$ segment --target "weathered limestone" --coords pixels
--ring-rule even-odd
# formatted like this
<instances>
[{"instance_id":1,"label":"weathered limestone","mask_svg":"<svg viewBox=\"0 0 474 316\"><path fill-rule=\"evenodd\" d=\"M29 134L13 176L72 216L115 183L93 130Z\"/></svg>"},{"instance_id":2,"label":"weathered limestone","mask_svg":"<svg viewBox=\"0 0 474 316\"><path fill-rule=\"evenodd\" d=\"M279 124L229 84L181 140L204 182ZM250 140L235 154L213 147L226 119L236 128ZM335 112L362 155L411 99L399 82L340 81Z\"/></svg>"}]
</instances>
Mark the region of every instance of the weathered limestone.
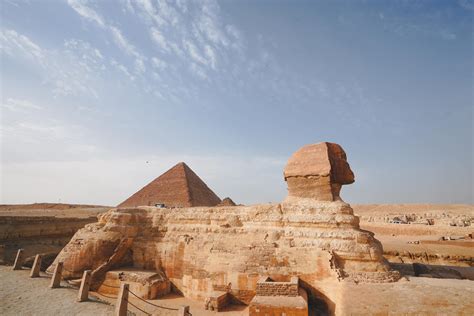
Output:
<instances>
[{"instance_id":1,"label":"weathered limestone","mask_svg":"<svg viewBox=\"0 0 474 316\"><path fill-rule=\"evenodd\" d=\"M5 264L5 245L1 244L0 247L0 264Z\"/></svg>"},{"instance_id":2,"label":"weathered limestone","mask_svg":"<svg viewBox=\"0 0 474 316\"><path fill-rule=\"evenodd\" d=\"M55 268L53 273L53 277L51 279L50 288L56 288L60 287L60 284L62 276L63 264L62 262L58 262Z\"/></svg>"},{"instance_id":3,"label":"weathered limestone","mask_svg":"<svg viewBox=\"0 0 474 316\"><path fill-rule=\"evenodd\" d=\"M22 249L18 249L17 253L13 266L13 270L21 270L24 260L24 250Z\"/></svg>"},{"instance_id":4,"label":"weathered limestone","mask_svg":"<svg viewBox=\"0 0 474 316\"><path fill-rule=\"evenodd\" d=\"M217 312L221 311L229 305L231 301L231 298L228 292L222 291L216 291L208 296L206 299L204 305L205 310L217 311Z\"/></svg>"},{"instance_id":5,"label":"weathered limestone","mask_svg":"<svg viewBox=\"0 0 474 316\"><path fill-rule=\"evenodd\" d=\"M155 299L170 293L171 289L171 285L170 282L163 272L151 271L146 271L130 268L122 268L106 272L105 280L102 282L97 290L100 293L108 295L117 295L120 287L123 283L129 284L130 290L143 299Z\"/></svg>"},{"instance_id":6,"label":"weathered limestone","mask_svg":"<svg viewBox=\"0 0 474 316\"><path fill-rule=\"evenodd\" d=\"M88 300L88 295L90 286L91 278L91 271L86 269L83 273L83 275L80 286L77 299L78 302L83 302Z\"/></svg>"},{"instance_id":7,"label":"weathered limestone","mask_svg":"<svg viewBox=\"0 0 474 316\"><path fill-rule=\"evenodd\" d=\"M110 261L120 247L122 255L120 260L114 260L116 266L132 266L137 269L162 271L175 287L186 296L205 301L219 291L227 293L235 300L248 305L256 293L257 282L264 275L278 281L294 276L299 277L300 285L308 295L308 300L323 298L332 310L339 297L335 294L340 283L353 280L359 282L395 282L400 276L391 270L382 255L382 246L374 237L373 233L359 229L358 219L349 205L338 198L340 185L355 181L341 147L335 144L323 143L305 149L291 157L284 174L289 186L289 196L283 203L247 206L205 207L170 209L153 207L115 208L100 216L98 223L88 225L79 231L59 255L55 262L63 261L69 277L75 277L87 269L95 270Z\"/></svg>"},{"instance_id":8,"label":"weathered limestone","mask_svg":"<svg viewBox=\"0 0 474 316\"><path fill-rule=\"evenodd\" d=\"M31 278L35 278L40 276L40 274L41 262L42 258L40 254L37 254L35 257L34 262L31 269L30 276Z\"/></svg>"},{"instance_id":9,"label":"weathered limestone","mask_svg":"<svg viewBox=\"0 0 474 316\"><path fill-rule=\"evenodd\" d=\"M346 155L344 151L338 144L324 142L317 144L309 145L305 146L293 154L288 161L284 171L284 177L288 184L289 198L310 198L315 200L328 201L335 201L340 199L339 194L342 185L346 184L350 184L354 182L354 175L347 161Z\"/></svg>"},{"instance_id":10,"label":"weathered limestone","mask_svg":"<svg viewBox=\"0 0 474 316\"><path fill-rule=\"evenodd\" d=\"M115 315L118 316L126 316L127 314L128 305L129 289L129 284L123 283L122 283L120 287L120 288L115 309Z\"/></svg>"},{"instance_id":11,"label":"weathered limestone","mask_svg":"<svg viewBox=\"0 0 474 316\"><path fill-rule=\"evenodd\" d=\"M185 305L182 305L179 307L178 314L176 315L181 316L189 316L190 314L190 310L189 306Z\"/></svg>"}]
</instances>

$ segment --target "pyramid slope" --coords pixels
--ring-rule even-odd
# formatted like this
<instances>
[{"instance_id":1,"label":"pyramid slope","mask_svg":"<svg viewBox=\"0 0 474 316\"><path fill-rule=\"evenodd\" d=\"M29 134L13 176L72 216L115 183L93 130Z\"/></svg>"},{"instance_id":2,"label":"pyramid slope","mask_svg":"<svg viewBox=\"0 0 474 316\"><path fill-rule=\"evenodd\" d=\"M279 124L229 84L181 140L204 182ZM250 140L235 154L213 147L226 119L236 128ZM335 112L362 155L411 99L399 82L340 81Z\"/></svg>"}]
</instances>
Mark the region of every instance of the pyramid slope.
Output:
<instances>
[{"instance_id":1,"label":"pyramid slope","mask_svg":"<svg viewBox=\"0 0 474 316\"><path fill-rule=\"evenodd\" d=\"M147 205L152 206L158 203L163 203L168 207L182 207L205 206L214 206L220 203L220 199L185 163L181 162L176 165L148 184L119 205L119 207L133 207Z\"/></svg>"},{"instance_id":2,"label":"pyramid slope","mask_svg":"<svg viewBox=\"0 0 474 316\"><path fill-rule=\"evenodd\" d=\"M214 206L218 205L221 201L221 199L200 179L187 165L183 163L189 190L190 198L192 206Z\"/></svg>"}]
</instances>

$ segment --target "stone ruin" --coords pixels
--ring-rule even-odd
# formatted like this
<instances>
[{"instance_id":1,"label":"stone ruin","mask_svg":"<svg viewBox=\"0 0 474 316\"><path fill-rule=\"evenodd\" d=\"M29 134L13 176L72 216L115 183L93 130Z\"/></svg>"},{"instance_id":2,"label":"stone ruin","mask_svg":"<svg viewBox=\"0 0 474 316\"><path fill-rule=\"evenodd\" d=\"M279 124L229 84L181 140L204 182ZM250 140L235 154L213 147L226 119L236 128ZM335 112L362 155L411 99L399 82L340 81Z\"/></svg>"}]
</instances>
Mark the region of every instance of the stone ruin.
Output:
<instances>
[{"instance_id":1,"label":"stone ruin","mask_svg":"<svg viewBox=\"0 0 474 316\"><path fill-rule=\"evenodd\" d=\"M302 289L309 304L322 304L333 314L343 298L339 294L345 282L392 282L399 279L399 273L391 270L384 257L381 243L374 238L374 234L360 229L358 217L354 216L352 208L340 198L341 185L354 183L354 176L347 162L345 151L338 145L331 143L321 143L300 148L289 160L284 172L284 177L288 185L288 196L282 203L244 206L187 207L170 209L146 206L114 208L100 216L97 223L87 225L76 233L49 268L50 272L59 261L64 262L64 277L69 278L79 278L85 269L92 270L92 288L100 291L102 284L113 280L108 280L111 271L124 271L128 269L145 273L154 272L168 279L171 286L159 279L166 291L171 288L185 296L202 301L206 306L219 311L223 304L234 303L251 305L254 298L261 298L256 292L263 277L278 283L298 279L298 286Z\"/></svg>"}]
</instances>

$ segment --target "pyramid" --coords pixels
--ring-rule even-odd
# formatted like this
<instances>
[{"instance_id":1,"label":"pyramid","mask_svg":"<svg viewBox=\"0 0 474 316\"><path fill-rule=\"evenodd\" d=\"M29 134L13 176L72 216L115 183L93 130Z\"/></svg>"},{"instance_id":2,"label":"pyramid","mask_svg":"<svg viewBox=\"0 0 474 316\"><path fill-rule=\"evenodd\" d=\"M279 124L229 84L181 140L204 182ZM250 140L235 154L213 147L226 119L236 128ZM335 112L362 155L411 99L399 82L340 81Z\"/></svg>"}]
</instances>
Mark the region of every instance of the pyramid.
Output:
<instances>
[{"instance_id":1,"label":"pyramid","mask_svg":"<svg viewBox=\"0 0 474 316\"><path fill-rule=\"evenodd\" d=\"M180 162L157 178L152 181L144 187L120 204L117 207L154 206L157 204L165 204L166 207L183 207L206 206L215 206L221 202L220 198L183 162Z\"/></svg>"}]
</instances>

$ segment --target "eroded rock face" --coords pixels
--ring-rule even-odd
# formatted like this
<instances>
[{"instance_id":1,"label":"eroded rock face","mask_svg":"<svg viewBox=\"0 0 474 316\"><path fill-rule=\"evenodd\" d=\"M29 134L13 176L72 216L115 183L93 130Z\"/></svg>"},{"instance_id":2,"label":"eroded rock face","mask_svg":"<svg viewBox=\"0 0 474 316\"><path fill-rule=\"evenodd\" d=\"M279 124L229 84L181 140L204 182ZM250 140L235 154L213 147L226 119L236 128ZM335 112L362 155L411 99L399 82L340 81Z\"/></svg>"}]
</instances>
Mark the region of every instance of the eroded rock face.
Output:
<instances>
[{"instance_id":1,"label":"eroded rock face","mask_svg":"<svg viewBox=\"0 0 474 316\"><path fill-rule=\"evenodd\" d=\"M386 282L398 280L399 275L391 270L382 255L382 247L372 233L359 229L359 221L349 204L339 200L334 201L334 191L318 190L324 183L290 191L290 198L279 204L171 209L144 207L111 210L100 218L99 223L90 225L79 231L65 248L56 261L64 261L65 268L80 271L106 266L116 254L122 240L129 240L131 259L121 262L141 269L163 271L173 284L186 296L204 300L216 291L227 291L242 302L248 304L255 294L257 282L262 276L269 276L275 280L286 279L290 276L298 276L308 293L317 292L330 297L339 280L355 280L359 282ZM285 171L285 177L289 183L299 177L314 176L328 179L324 186L341 185L353 181L353 175L345 159L345 155L339 145L322 143L306 149L291 158Z\"/></svg>"},{"instance_id":2,"label":"eroded rock face","mask_svg":"<svg viewBox=\"0 0 474 316\"><path fill-rule=\"evenodd\" d=\"M350 184L354 182L354 175L347 162L347 158L343 148L337 144L324 142L323 143L308 145L303 147L292 155L288 161L284 171L284 177L288 184L289 198L309 198L324 201L335 201L340 199L339 194L342 185L346 184Z\"/></svg>"}]
</instances>

